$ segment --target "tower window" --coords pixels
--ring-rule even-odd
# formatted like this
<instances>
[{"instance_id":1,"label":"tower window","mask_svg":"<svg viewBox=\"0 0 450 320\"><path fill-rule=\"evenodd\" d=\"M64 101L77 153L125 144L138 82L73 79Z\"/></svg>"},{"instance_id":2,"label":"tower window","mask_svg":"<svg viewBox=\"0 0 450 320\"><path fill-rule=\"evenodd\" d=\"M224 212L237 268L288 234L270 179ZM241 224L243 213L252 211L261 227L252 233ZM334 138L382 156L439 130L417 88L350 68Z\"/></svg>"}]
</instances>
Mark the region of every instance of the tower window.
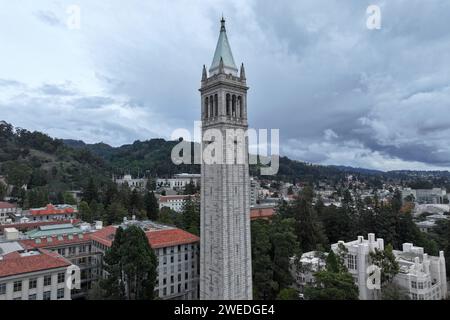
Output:
<instances>
[{"instance_id":1,"label":"tower window","mask_svg":"<svg viewBox=\"0 0 450 320\"><path fill-rule=\"evenodd\" d=\"M242 108L243 110L242 101L242 96L240 96L238 97L239 113L239 117L242 118L243 116Z\"/></svg>"},{"instance_id":2,"label":"tower window","mask_svg":"<svg viewBox=\"0 0 450 320\"><path fill-rule=\"evenodd\" d=\"M234 94L232 97L232 116L235 117L236 117L236 97Z\"/></svg>"},{"instance_id":3,"label":"tower window","mask_svg":"<svg viewBox=\"0 0 450 320\"><path fill-rule=\"evenodd\" d=\"M229 116L230 116L230 103L231 97L230 99L230 94L227 94L226 97L226 115Z\"/></svg>"},{"instance_id":4,"label":"tower window","mask_svg":"<svg viewBox=\"0 0 450 320\"><path fill-rule=\"evenodd\" d=\"M216 118L218 115L218 96L216 93L214 97L215 113Z\"/></svg>"},{"instance_id":5,"label":"tower window","mask_svg":"<svg viewBox=\"0 0 450 320\"><path fill-rule=\"evenodd\" d=\"M205 114L205 118L208 118L208 112L209 104L209 100L207 96L205 99L205 106L204 110Z\"/></svg>"}]
</instances>

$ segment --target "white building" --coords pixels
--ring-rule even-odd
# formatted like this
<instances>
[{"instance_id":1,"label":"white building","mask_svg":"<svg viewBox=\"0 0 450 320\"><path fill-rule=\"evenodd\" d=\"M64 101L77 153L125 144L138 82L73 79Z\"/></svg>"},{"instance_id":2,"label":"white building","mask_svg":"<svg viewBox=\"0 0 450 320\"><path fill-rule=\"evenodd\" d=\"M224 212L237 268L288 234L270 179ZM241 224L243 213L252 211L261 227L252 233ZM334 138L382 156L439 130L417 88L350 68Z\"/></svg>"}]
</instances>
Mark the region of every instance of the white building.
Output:
<instances>
[{"instance_id":1,"label":"white building","mask_svg":"<svg viewBox=\"0 0 450 320\"><path fill-rule=\"evenodd\" d=\"M130 189L132 190L136 189L141 191L145 189L148 179L144 178L132 178L131 174L126 174L128 175L125 175L121 178L117 178L113 177L113 181L119 186L122 186L123 184L127 184Z\"/></svg>"},{"instance_id":2,"label":"white building","mask_svg":"<svg viewBox=\"0 0 450 320\"><path fill-rule=\"evenodd\" d=\"M11 220L10 215L14 216L17 212L17 206L7 202L0 202L0 224L4 224L12 221L12 218Z\"/></svg>"},{"instance_id":3,"label":"white building","mask_svg":"<svg viewBox=\"0 0 450 320\"><path fill-rule=\"evenodd\" d=\"M303 293L306 286L313 286L315 283L315 279L314 274L319 271L325 269L326 265L325 259L328 254L323 252L313 251L303 253L299 261L295 256L290 259L290 268L291 274L294 279L294 287L298 292Z\"/></svg>"},{"instance_id":4,"label":"white building","mask_svg":"<svg viewBox=\"0 0 450 320\"><path fill-rule=\"evenodd\" d=\"M400 271L393 280L408 293L412 300L438 300L447 298L447 285L445 260L443 251L440 251L439 257L427 255L422 247L416 247L410 243L404 243L402 251L394 250L393 252L396 257L400 267Z\"/></svg>"},{"instance_id":5,"label":"white building","mask_svg":"<svg viewBox=\"0 0 450 320\"><path fill-rule=\"evenodd\" d=\"M66 280L69 275L68 267L72 264L58 254L44 250L27 250L16 242L0 243L0 300L71 300L71 292L69 288L66 284Z\"/></svg>"},{"instance_id":6,"label":"white building","mask_svg":"<svg viewBox=\"0 0 450 320\"><path fill-rule=\"evenodd\" d=\"M443 252L441 250L439 257L429 256L423 252L423 248L419 247L415 247L409 243L404 243L402 251L394 250L393 252L400 266L400 271L394 278L394 283L398 284L412 299L431 300L442 299L447 297L447 286L446 277L445 260ZM348 252L344 259L349 272L351 273L359 290L359 300L372 300L378 297L376 290L369 289L367 285L367 280L370 273L366 270L371 264L370 252L374 252L375 249L384 250L384 240L380 238L375 239L375 234L370 233L367 240L360 236L354 241L347 242L341 241L331 246L332 250L338 254L340 244L344 245Z\"/></svg>"},{"instance_id":7,"label":"white building","mask_svg":"<svg viewBox=\"0 0 450 320\"><path fill-rule=\"evenodd\" d=\"M201 174L194 174L183 173L179 174L175 174L173 178L164 179L162 178L157 179L156 184L158 188L166 188L174 190L183 190L186 186L192 182L196 187L199 186L200 182Z\"/></svg>"},{"instance_id":8,"label":"white building","mask_svg":"<svg viewBox=\"0 0 450 320\"><path fill-rule=\"evenodd\" d=\"M166 196L160 196L159 199L159 208L161 209L165 207L169 208L177 212L181 212L183 210L184 204L188 199L192 197L191 195L170 195Z\"/></svg>"},{"instance_id":9,"label":"white building","mask_svg":"<svg viewBox=\"0 0 450 320\"><path fill-rule=\"evenodd\" d=\"M420 204L443 204L445 199L447 197L447 193L446 189L437 188L427 189L418 189L404 188L401 190L402 194L402 199L404 199L408 196L414 197L414 201Z\"/></svg>"},{"instance_id":10,"label":"white building","mask_svg":"<svg viewBox=\"0 0 450 320\"><path fill-rule=\"evenodd\" d=\"M260 185L258 180L252 177L251 179L250 177L250 206L255 206L257 203L259 199L259 193Z\"/></svg>"},{"instance_id":11,"label":"white building","mask_svg":"<svg viewBox=\"0 0 450 320\"><path fill-rule=\"evenodd\" d=\"M180 229L155 223L151 221L130 221L121 225L124 229L128 224L136 224L144 229L150 245L153 248L158 259L158 265L157 270L158 274L155 287L155 296L165 300L171 299L178 300L194 300L198 299L199 289L199 243L200 239L196 236ZM91 237L94 250L102 254L111 247L114 236L118 226L109 226L93 233Z\"/></svg>"}]
</instances>

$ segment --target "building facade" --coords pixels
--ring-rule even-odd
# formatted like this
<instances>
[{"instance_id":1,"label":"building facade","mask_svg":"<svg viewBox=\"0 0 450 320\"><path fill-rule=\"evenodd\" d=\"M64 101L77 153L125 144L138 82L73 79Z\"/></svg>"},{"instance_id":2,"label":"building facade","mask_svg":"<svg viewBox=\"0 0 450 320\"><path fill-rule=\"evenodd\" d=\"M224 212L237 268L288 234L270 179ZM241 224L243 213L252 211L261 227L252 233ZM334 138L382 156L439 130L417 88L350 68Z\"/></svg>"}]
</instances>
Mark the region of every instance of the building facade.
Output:
<instances>
[{"instance_id":1,"label":"building facade","mask_svg":"<svg viewBox=\"0 0 450 320\"><path fill-rule=\"evenodd\" d=\"M437 257L427 255L422 247L416 247L410 243L404 243L401 250L392 250L400 267L399 273L395 276L393 281L413 300L435 300L446 299L448 295L447 290L447 285L445 261L443 250ZM375 249L384 250L384 240L379 238L375 240L375 234L372 233L368 235L368 240L359 235L358 240L347 242L340 241L332 245L332 249L335 253L339 253L339 246L343 245L348 251L344 258L348 270L352 275L359 290L359 300L373 300L379 298L379 291L375 289L369 289L367 285L367 280L369 276L368 267L372 264L370 255Z\"/></svg>"},{"instance_id":2,"label":"building facade","mask_svg":"<svg viewBox=\"0 0 450 320\"><path fill-rule=\"evenodd\" d=\"M12 221L11 215L15 215L17 212L17 206L7 202L0 201L0 224L5 224Z\"/></svg>"},{"instance_id":3,"label":"building facade","mask_svg":"<svg viewBox=\"0 0 450 320\"><path fill-rule=\"evenodd\" d=\"M44 250L27 250L18 243L2 243L0 247L7 246L10 248L15 247L14 250L4 254L0 254L0 300L71 300L71 289L66 285L66 280L70 273L68 269L71 265L69 261L57 254Z\"/></svg>"},{"instance_id":4,"label":"building facade","mask_svg":"<svg viewBox=\"0 0 450 320\"><path fill-rule=\"evenodd\" d=\"M208 75L204 65L200 91L201 95L202 143L203 156L201 168L201 227L200 298L206 300L213 299L222 300L235 299L239 300L252 299L251 239L250 234L250 184L248 160L248 142L244 134L248 128L247 117L247 89L245 72L242 64L239 76L227 37L224 18L222 18L219 38L211 67Z\"/></svg>"},{"instance_id":5,"label":"building facade","mask_svg":"<svg viewBox=\"0 0 450 320\"><path fill-rule=\"evenodd\" d=\"M198 187L200 183L201 175L199 174L194 174L183 173L179 174L175 174L173 178L164 179L162 178L158 178L156 182L157 187L160 188L168 188L174 190L183 190L188 184L192 183L197 187Z\"/></svg>"},{"instance_id":6,"label":"building facade","mask_svg":"<svg viewBox=\"0 0 450 320\"><path fill-rule=\"evenodd\" d=\"M187 195L170 195L166 196L160 196L159 199L159 208L161 209L165 207L169 208L177 212L181 212L183 210L185 201L191 197L193 196Z\"/></svg>"},{"instance_id":7,"label":"building facade","mask_svg":"<svg viewBox=\"0 0 450 320\"><path fill-rule=\"evenodd\" d=\"M126 228L127 224L137 224L144 229L150 245L158 258L157 277L155 288L155 296L165 300L197 300L199 296L199 243L200 239L196 236L180 229L168 226L157 224L150 221L136 222L138 221L129 221L121 227ZM92 234L92 239L93 249L102 258L106 250L111 247L114 236L118 226L109 226ZM102 276L107 276L104 271Z\"/></svg>"}]
</instances>

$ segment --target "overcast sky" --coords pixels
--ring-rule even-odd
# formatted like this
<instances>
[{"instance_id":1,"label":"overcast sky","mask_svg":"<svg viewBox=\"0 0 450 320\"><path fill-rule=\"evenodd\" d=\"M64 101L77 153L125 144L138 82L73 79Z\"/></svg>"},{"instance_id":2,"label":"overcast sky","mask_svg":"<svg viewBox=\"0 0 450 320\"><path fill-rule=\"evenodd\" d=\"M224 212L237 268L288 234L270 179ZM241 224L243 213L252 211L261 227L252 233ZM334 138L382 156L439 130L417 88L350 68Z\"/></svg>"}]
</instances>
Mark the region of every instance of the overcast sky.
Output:
<instances>
[{"instance_id":1,"label":"overcast sky","mask_svg":"<svg viewBox=\"0 0 450 320\"><path fill-rule=\"evenodd\" d=\"M244 62L249 86L249 125L254 128L279 128L281 153L289 157L314 163L345 165L379 169L450 169L450 34L449 29L450 1L446 0L347 0L309 0L287 1L238 0L212 1L112 0L30 0L14 1L0 0L0 119L19 127L46 132L53 137L79 139L89 143L104 142L115 146L156 137L168 138L175 128L193 129L193 122L200 117L200 97L198 92L203 64L210 66L220 28L219 19L223 13L227 21L227 32L236 63ZM372 3L381 7L381 30L368 30L366 9ZM81 29L70 29L67 24L70 15L66 9L76 3L81 9Z\"/></svg>"}]
</instances>

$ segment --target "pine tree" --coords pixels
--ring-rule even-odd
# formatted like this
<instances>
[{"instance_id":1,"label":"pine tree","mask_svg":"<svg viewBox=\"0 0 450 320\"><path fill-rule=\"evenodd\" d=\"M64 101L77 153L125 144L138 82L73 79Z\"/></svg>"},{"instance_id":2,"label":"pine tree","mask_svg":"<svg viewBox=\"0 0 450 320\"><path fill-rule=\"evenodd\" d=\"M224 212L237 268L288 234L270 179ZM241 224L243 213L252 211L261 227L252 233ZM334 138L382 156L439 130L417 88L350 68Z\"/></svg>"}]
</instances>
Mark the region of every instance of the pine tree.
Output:
<instances>
[{"instance_id":1,"label":"pine tree","mask_svg":"<svg viewBox=\"0 0 450 320\"><path fill-rule=\"evenodd\" d=\"M149 192L147 191L144 197L144 206L148 219L155 221L159 220L159 209L158 202L155 196L153 191Z\"/></svg>"},{"instance_id":2,"label":"pine tree","mask_svg":"<svg viewBox=\"0 0 450 320\"><path fill-rule=\"evenodd\" d=\"M120 227L117 229L114 241L110 249L105 253L105 268L109 275L107 279L103 282L102 289L106 290L106 295L114 299L141 300L150 300L154 298L154 290L157 274L157 258L153 250L150 246L148 239L144 231L137 226L129 226L124 230Z\"/></svg>"}]
</instances>

